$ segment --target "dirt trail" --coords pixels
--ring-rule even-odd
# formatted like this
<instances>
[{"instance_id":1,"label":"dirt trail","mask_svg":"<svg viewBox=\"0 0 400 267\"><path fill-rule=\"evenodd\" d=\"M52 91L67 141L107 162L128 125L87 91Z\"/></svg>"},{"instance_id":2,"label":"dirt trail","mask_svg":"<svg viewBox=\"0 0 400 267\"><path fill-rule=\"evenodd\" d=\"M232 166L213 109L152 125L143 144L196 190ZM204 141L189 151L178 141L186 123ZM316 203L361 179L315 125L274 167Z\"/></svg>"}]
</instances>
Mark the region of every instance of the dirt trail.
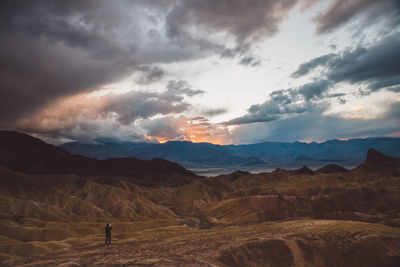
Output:
<instances>
[{"instance_id":1,"label":"dirt trail","mask_svg":"<svg viewBox=\"0 0 400 267\"><path fill-rule=\"evenodd\" d=\"M295 266L302 267L306 266L305 263L304 257L302 251L295 240L288 240L284 242L290 249L293 255L293 263Z\"/></svg>"}]
</instances>

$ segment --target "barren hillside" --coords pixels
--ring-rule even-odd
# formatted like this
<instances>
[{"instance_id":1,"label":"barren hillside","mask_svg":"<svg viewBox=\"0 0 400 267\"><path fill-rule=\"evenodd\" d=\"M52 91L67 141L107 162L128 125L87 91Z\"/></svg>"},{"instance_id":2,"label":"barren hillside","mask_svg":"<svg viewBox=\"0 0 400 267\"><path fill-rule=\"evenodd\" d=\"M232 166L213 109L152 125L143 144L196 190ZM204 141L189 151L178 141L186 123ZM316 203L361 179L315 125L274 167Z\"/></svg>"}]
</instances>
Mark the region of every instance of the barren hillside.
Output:
<instances>
[{"instance_id":1,"label":"barren hillside","mask_svg":"<svg viewBox=\"0 0 400 267\"><path fill-rule=\"evenodd\" d=\"M265 266L398 266L400 259L400 159L384 155L375 150L370 150L364 163L351 171L337 166L330 166L314 171L304 167L297 170L278 169L269 173L252 174L239 171L231 174L208 178L198 177L182 171L178 176L174 170L181 169L179 165L168 172L170 163L166 163L166 171L150 170L152 174L144 176L104 175L81 176L76 174L50 174L24 173L5 167L0 167L0 258L6 266L74 265L119 264L136 265L175 266L180 264L214 266L256 266L261 264ZM114 243L110 246L104 246L104 227L106 223L113 223L112 239ZM156 179L157 183L151 183L151 178L162 172ZM43 158L48 158L47 152L43 152Z\"/></svg>"}]
</instances>

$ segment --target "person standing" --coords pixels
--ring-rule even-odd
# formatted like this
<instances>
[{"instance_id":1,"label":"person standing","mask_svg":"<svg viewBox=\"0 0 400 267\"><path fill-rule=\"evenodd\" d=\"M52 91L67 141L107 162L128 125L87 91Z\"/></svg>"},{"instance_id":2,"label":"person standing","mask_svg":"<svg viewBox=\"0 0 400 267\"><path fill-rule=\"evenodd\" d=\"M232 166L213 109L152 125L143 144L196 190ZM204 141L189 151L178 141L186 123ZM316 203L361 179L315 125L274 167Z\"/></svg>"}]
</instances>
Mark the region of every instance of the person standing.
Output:
<instances>
[{"instance_id":1,"label":"person standing","mask_svg":"<svg viewBox=\"0 0 400 267\"><path fill-rule=\"evenodd\" d=\"M107 244L111 244L111 236L112 224L107 224L105 228L106 240L105 244L106 243Z\"/></svg>"}]
</instances>

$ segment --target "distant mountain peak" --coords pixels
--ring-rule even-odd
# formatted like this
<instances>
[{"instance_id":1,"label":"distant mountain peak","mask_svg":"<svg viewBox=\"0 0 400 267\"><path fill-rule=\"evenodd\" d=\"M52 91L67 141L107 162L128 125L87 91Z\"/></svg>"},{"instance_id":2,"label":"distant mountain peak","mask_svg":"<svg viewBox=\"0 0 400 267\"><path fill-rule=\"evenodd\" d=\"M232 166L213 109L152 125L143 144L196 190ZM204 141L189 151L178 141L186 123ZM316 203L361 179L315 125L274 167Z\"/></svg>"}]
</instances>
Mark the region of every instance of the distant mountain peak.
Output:
<instances>
[{"instance_id":1,"label":"distant mountain peak","mask_svg":"<svg viewBox=\"0 0 400 267\"><path fill-rule=\"evenodd\" d=\"M19 142L24 141L41 144L44 144L45 142L39 139L24 133L19 132L15 131L9 131L3 130L5 131L0 131L0 141L4 141L2 142L9 141L7 142L12 141L12 142L17 141Z\"/></svg>"},{"instance_id":2,"label":"distant mountain peak","mask_svg":"<svg viewBox=\"0 0 400 267\"><path fill-rule=\"evenodd\" d=\"M359 165L357 169L370 174L378 174L382 176L391 176L400 177L400 158L398 158L386 155L374 149L368 149L366 160L363 163Z\"/></svg>"},{"instance_id":3,"label":"distant mountain peak","mask_svg":"<svg viewBox=\"0 0 400 267\"><path fill-rule=\"evenodd\" d=\"M316 173L308 167L304 165L302 168L298 169L293 171L294 174L299 175L297 174L302 175L313 175Z\"/></svg>"}]
</instances>

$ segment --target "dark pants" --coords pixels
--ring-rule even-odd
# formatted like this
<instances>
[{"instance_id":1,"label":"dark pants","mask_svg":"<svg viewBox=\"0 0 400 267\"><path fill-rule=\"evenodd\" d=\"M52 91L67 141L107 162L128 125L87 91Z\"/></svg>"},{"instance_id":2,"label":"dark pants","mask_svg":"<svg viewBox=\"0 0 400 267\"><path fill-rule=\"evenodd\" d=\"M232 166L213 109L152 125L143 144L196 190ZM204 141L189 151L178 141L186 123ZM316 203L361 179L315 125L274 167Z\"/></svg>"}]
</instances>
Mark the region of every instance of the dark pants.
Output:
<instances>
[{"instance_id":1,"label":"dark pants","mask_svg":"<svg viewBox=\"0 0 400 267\"><path fill-rule=\"evenodd\" d=\"M111 244L111 232L106 232L106 244Z\"/></svg>"}]
</instances>

